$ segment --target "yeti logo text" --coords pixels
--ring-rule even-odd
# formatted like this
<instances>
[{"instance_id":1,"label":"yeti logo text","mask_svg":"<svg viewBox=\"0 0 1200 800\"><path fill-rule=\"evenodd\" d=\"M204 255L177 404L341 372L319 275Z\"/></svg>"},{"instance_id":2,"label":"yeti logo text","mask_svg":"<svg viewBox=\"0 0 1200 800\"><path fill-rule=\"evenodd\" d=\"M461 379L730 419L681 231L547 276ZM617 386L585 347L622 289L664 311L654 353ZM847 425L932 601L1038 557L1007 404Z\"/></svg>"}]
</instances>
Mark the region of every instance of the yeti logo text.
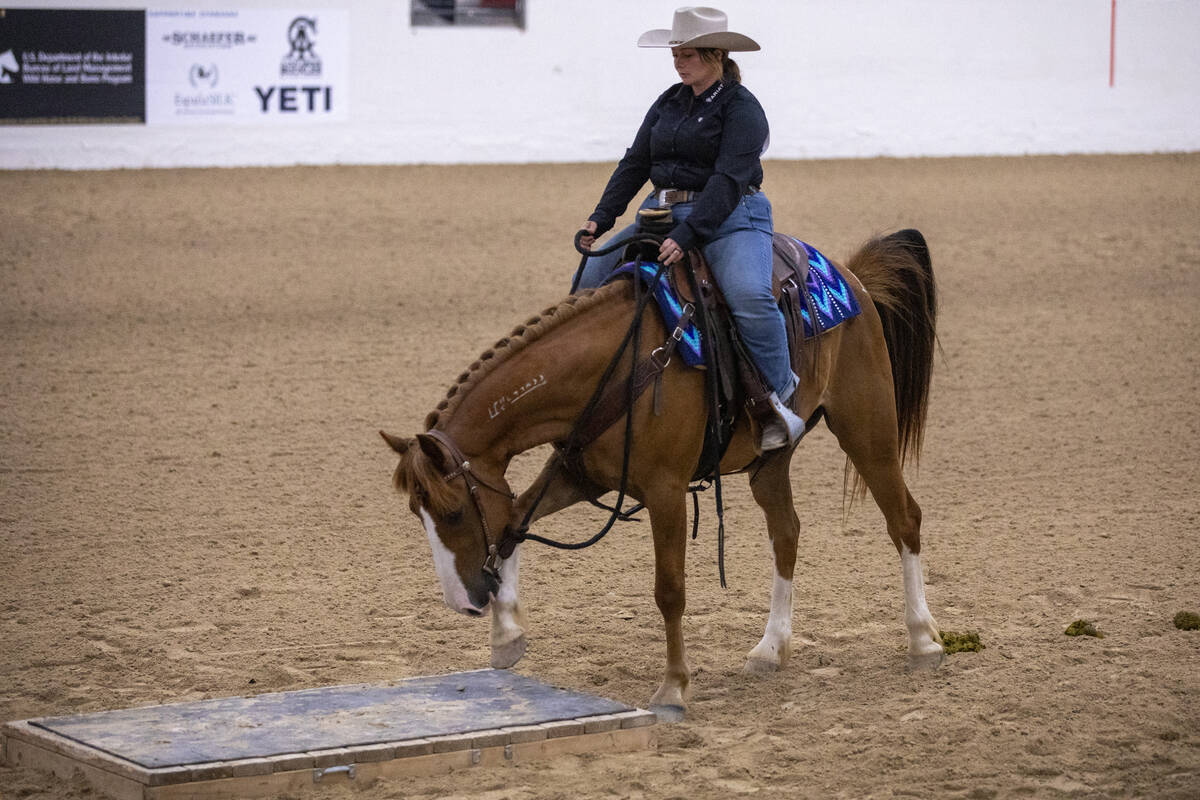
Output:
<instances>
[{"instance_id":1,"label":"yeti logo text","mask_svg":"<svg viewBox=\"0 0 1200 800\"><path fill-rule=\"evenodd\" d=\"M272 105L276 103L278 112L293 113L304 111L309 113L328 112L332 111L332 86L285 86L283 87L255 87L255 91L260 100L262 113L269 113L272 109Z\"/></svg>"}]
</instances>

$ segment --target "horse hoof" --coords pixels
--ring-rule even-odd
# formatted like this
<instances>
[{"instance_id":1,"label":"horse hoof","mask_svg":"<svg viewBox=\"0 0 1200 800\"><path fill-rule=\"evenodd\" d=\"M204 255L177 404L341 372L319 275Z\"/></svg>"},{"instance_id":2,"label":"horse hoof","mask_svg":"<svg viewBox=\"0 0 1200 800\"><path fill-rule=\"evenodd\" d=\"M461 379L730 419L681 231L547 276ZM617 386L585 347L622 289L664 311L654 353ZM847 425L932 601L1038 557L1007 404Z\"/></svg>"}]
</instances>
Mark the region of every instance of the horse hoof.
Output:
<instances>
[{"instance_id":1,"label":"horse hoof","mask_svg":"<svg viewBox=\"0 0 1200 800\"><path fill-rule=\"evenodd\" d=\"M749 675L769 675L779 671L780 665L772 661L765 659L751 657L747 661L743 669L743 673Z\"/></svg>"},{"instance_id":2,"label":"horse hoof","mask_svg":"<svg viewBox=\"0 0 1200 800\"><path fill-rule=\"evenodd\" d=\"M938 669L944 659L944 650L938 645L936 650L930 650L924 653L910 653L908 659L908 664L910 671L916 672L923 671L932 671Z\"/></svg>"},{"instance_id":3,"label":"horse hoof","mask_svg":"<svg viewBox=\"0 0 1200 800\"><path fill-rule=\"evenodd\" d=\"M687 712L683 706L675 705L657 705L651 704L650 709L656 716L658 722L667 723L678 723L684 721Z\"/></svg>"},{"instance_id":4,"label":"horse hoof","mask_svg":"<svg viewBox=\"0 0 1200 800\"><path fill-rule=\"evenodd\" d=\"M527 649L526 636L522 635L517 638L505 644L492 648L490 665L496 669L508 669L520 661Z\"/></svg>"}]
</instances>

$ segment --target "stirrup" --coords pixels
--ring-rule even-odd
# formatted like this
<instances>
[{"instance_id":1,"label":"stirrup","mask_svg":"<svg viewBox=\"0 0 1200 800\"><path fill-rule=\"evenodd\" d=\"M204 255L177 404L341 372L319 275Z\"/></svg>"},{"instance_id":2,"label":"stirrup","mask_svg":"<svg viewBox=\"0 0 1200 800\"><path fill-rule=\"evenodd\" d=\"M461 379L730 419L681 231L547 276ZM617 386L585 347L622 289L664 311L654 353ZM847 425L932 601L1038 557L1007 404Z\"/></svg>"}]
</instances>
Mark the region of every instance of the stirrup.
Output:
<instances>
[{"instance_id":1,"label":"stirrup","mask_svg":"<svg viewBox=\"0 0 1200 800\"><path fill-rule=\"evenodd\" d=\"M761 448L764 452L794 445L801 438L805 431L805 423L780 400L776 392L772 391L768 398L775 416L762 427Z\"/></svg>"}]
</instances>

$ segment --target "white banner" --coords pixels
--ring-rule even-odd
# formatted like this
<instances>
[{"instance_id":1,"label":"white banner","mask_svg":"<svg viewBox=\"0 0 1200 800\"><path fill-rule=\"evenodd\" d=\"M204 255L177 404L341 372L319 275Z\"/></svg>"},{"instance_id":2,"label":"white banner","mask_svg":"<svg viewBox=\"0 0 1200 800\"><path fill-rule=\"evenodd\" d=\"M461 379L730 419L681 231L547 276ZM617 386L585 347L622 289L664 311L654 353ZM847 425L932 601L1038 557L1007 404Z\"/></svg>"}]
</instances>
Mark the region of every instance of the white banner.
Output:
<instances>
[{"instance_id":1,"label":"white banner","mask_svg":"<svg viewBox=\"0 0 1200 800\"><path fill-rule=\"evenodd\" d=\"M222 123L281 124L347 120L349 94L349 12L345 9L298 10L278 9L246 9L242 10L150 10L146 12L146 120L149 125Z\"/></svg>"}]
</instances>

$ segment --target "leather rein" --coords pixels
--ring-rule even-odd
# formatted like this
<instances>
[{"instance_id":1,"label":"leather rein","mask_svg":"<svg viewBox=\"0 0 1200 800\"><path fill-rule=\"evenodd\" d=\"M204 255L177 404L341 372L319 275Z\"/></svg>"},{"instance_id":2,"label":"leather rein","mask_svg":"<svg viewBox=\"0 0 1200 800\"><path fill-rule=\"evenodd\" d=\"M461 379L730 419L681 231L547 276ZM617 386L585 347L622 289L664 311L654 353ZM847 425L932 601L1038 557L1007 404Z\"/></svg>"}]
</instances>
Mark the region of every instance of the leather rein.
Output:
<instances>
[{"instance_id":1,"label":"leather rein","mask_svg":"<svg viewBox=\"0 0 1200 800\"><path fill-rule=\"evenodd\" d=\"M507 525L498 538L492 536L479 496L481 486L514 500L517 495L485 480L472 470L470 462L450 436L441 430L431 429L425 433L443 445L454 467L442 477L448 482L462 476L481 524L481 534L486 554L481 570L490 591L495 594L501 582L499 567L501 561L511 556L517 544L526 541L535 541L558 549L577 550L591 546L604 537L618 520L628 520L637 509L622 511L627 488L628 470L632 441L632 407L637 397L650 381L665 370L693 314L689 309L664 343L641 362L633 361L626 387L626 424L620 486L609 520L602 529L587 540L571 543L560 542L529 533L528 527L551 482L547 480L515 530ZM561 469L579 456L583 449L612 423L596 422L598 410L607 411L602 417L611 415L612 395L609 384L626 349L632 342L635 355L639 350L641 319L652 292L642 290L641 281L635 275L634 284L636 311L631 325L587 404L576 420L563 445L555 450L556 468ZM600 250L589 251L581 248L580 241L585 232L581 230L575 237L575 248L584 255L572 283L572 293L576 290L588 257L608 254L635 242L662 243L663 236L640 232ZM660 264L654 279L656 284L667 267ZM720 582L724 585L723 557ZM718 506L719 512L719 470L715 470L718 476Z\"/></svg>"}]
</instances>

